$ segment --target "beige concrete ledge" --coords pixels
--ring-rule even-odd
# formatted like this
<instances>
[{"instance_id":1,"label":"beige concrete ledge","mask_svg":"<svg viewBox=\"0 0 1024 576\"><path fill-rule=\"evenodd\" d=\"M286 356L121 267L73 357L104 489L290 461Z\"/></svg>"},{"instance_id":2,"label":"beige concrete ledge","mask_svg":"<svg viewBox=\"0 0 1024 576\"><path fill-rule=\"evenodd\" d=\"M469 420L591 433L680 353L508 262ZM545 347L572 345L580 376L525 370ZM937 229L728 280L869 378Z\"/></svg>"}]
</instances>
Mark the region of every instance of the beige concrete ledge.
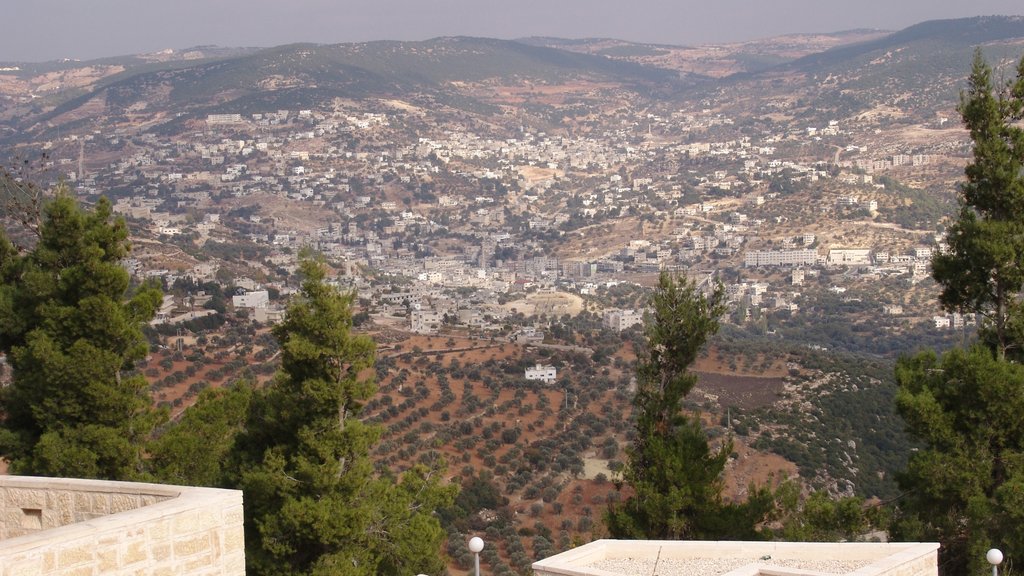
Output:
<instances>
[{"instance_id":1,"label":"beige concrete ledge","mask_svg":"<svg viewBox=\"0 0 1024 576\"><path fill-rule=\"evenodd\" d=\"M625 574L645 574L701 576L815 576L825 574L845 574L853 576L937 576L937 543L825 543L779 542L598 540L532 564L536 576L619 576Z\"/></svg>"},{"instance_id":2,"label":"beige concrete ledge","mask_svg":"<svg viewBox=\"0 0 1024 576\"><path fill-rule=\"evenodd\" d=\"M244 575L244 549L242 495L240 491L152 484L68 479L0 476L0 558L0 576L130 575Z\"/></svg>"}]
</instances>

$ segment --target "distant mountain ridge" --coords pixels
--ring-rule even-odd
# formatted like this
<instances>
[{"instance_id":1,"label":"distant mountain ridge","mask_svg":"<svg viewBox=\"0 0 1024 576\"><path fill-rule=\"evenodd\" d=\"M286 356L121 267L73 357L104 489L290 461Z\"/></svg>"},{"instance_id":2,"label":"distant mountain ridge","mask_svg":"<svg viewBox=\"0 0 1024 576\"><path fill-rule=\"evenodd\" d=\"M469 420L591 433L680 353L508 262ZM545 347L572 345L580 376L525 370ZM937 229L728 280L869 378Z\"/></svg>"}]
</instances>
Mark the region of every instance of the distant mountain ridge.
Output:
<instances>
[{"instance_id":1,"label":"distant mountain ridge","mask_svg":"<svg viewBox=\"0 0 1024 576\"><path fill-rule=\"evenodd\" d=\"M805 70L810 70L817 67L834 65L869 54L922 43L945 45L949 49L979 46L992 42L1018 38L1024 39L1024 16L980 16L971 18L926 21L912 26L875 40L843 46L805 57L791 63L788 67Z\"/></svg>"},{"instance_id":2,"label":"distant mountain ridge","mask_svg":"<svg viewBox=\"0 0 1024 576\"><path fill-rule=\"evenodd\" d=\"M1024 16L988 16L924 22L890 34L867 30L818 35L796 35L733 45L725 52L597 39L530 38L519 41L468 37L446 37L416 42L384 41L328 45L295 44L263 49L232 49L207 47L78 63L80 67L108 66L117 70L87 85L75 87L4 111L5 101L0 98L0 129L15 139L24 134L36 137L63 124L77 122L101 109L114 116L128 109L163 110L173 118L165 129L178 130L189 119L219 112L251 113L284 108L312 108L339 98L421 98L424 103L447 105L473 112L486 113L497 111L486 96L486 86L565 85L588 81L658 98L681 99L690 94L732 90L733 85L767 82L754 90L770 88L773 77L803 77L807 85L787 83L785 90L806 91L810 107L820 106L823 114L849 113L903 93L921 97L921 106L937 106L955 97L956 87L967 72L973 46L982 45L997 58L1017 55L1024 44ZM63 62L18 72L22 77L77 65ZM818 45L834 47L807 55L807 51ZM844 108L833 110L841 100Z\"/></svg>"},{"instance_id":3,"label":"distant mountain ridge","mask_svg":"<svg viewBox=\"0 0 1024 576\"><path fill-rule=\"evenodd\" d=\"M98 99L111 109L144 104L148 107L172 106L180 112L261 111L271 107L282 108L311 107L336 98L392 97L424 92L454 98L454 83L521 82L559 83L574 79L622 83L636 87L679 83L680 73L627 61L504 40L466 37L448 37L419 42L381 41L334 45L291 44L238 55L190 61L149 62L128 68L122 73L103 79L92 89L56 106L49 112L34 119L33 123L48 122Z\"/></svg>"}]
</instances>

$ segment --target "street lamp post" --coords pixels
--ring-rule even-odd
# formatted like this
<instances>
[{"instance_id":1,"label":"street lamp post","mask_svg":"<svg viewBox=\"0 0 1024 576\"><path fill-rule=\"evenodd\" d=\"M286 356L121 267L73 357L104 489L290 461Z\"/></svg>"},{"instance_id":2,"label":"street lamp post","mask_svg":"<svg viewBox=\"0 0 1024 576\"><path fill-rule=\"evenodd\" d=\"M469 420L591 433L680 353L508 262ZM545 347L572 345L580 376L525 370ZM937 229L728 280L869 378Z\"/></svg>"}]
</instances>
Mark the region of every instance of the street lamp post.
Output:
<instances>
[{"instance_id":1,"label":"street lamp post","mask_svg":"<svg viewBox=\"0 0 1024 576\"><path fill-rule=\"evenodd\" d=\"M474 555L474 560L475 576L480 576L480 564L479 553L484 549L484 541L479 537L472 537L468 544L469 549Z\"/></svg>"},{"instance_id":2,"label":"street lamp post","mask_svg":"<svg viewBox=\"0 0 1024 576\"><path fill-rule=\"evenodd\" d=\"M986 559L992 566L992 576L998 576L998 566L1003 560L1003 553L998 549L994 548L989 550L986 554Z\"/></svg>"}]
</instances>

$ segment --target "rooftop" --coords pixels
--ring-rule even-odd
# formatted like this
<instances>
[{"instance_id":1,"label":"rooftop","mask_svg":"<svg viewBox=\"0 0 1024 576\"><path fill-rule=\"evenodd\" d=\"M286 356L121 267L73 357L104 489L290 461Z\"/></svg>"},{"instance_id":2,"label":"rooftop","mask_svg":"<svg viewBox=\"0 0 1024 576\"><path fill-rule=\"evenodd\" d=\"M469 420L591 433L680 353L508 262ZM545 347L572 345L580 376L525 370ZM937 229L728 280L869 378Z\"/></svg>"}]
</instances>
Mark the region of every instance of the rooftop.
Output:
<instances>
[{"instance_id":1,"label":"rooftop","mask_svg":"<svg viewBox=\"0 0 1024 576\"><path fill-rule=\"evenodd\" d=\"M793 542L673 541L599 540L534 563L533 568L537 576L612 576L641 574L663 576L805 576L844 574L856 576L937 576L937 543L815 543Z\"/></svg>"}]
</instances>

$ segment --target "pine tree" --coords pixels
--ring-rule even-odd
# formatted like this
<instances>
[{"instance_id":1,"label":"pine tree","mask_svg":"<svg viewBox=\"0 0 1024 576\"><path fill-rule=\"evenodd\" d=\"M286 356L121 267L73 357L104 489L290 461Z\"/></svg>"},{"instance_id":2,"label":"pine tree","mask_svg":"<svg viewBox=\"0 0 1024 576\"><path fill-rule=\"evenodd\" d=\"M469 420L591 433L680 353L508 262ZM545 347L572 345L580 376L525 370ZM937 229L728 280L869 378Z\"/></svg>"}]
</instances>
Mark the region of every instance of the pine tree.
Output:
<instances>
[{"instance_id":1,"label":"pine tree","mask_svg":"<svg viewBox=\"0 0 1024 576\"><path fill-rule=\"evenodd\" d=\"M121 263L131 249L124 221L113 217L110 203L102 198L91 211L83 211L63 187L41 210L36 244L30 249L17 249L0 230L0 349L6 353L13 370L13 383L0 394L3 418L0 424L0 449L14 473L111 479L133 479L142 475L144 444L159 419L148 396L145 379L131 370L149 349L140 327L152 318L162 298L159 290L151 286L142 287L129 298L129 276Z\"/></svg>"},{"instance_id":2,"label":"pine tree","mask_svg":"<svg viewBox=\"0 0 1024 576\"><path fill-rule=\"evenodd\" d=\"M163 483L196 486L225 486L226 475L224 466L238 436L242 432L254 393L252 386L248 382L240 381L226 388L208 388L201 393L195 405L188 408L177 421L164 428L149 446L148 468L154 481Z\"/></svg>"},{"instance_id":3,"label":"pine tree","mask_svg":"<svg viewBox=\"0 0 1024 576\"><path fill-rule=\"evenodd\" d=\"M1021 296L1024 285L1024 127L1018 123L1024 118L1024 57L1018 64L1016 82L999 86L994 85L990 68L979 49L975 54L967 92L961 93L960 114L974 144L972 161L965 169L966 180L960 188L960 211L957 220L947 230L948 251L937 253L932 262L933 276L942 287L940 302L947 311L978 313L984 320L982 335L1000 358L1010 351L1024 352L1024 319Z\"/></svg>"},{"instance_id":4,"label":"pine tree","mask_svg":"<svg viewBox=\"0 0 1024 576\"><path fill-rule=\"evenodd\" d=\"M992 79L993 73L978 50L975 54L967 92L962 93L959 109L974 145L972 162L965 169L966 182L960 187L960 213L948 232L949 250L933 258L933 275L942 287L940 302L948 311L975 312L983 318L978 343L967 349L955 349L940 356L928 351L899 361L896 372L898 386L897 407L906 422L909 435L924 445L913 454L898 481L904 493L894 531L902 539L937 539L941 542L940 567L944 574L980 573L987 568L984 551L993 546L1001 548L1011 564L1024 553L1024 436L1020 422L1024 407L1024 370L1019 362L1024 356L1024 306L1021 299L1024 286L1024 126L1024 57L1018 65L1016 81L996 86Z\"/></svg>"},{"instance_id":5,"label":"pine tree","mask_svg":"<svg viewBox=\"0 0 1024 576\"><path fill-rule=\"evenodd\" d=\"M940 358L928 351L900 362L897 369L898 392L897 405L911 435L925 446L914 453L898 481L905 495L900 502L901 516L896 526L896 537L906 540L937 540L941 543L940 566L942 574L981 574L988 568L984 553L993 546L1001 549L1011 566L1024 555L1024 427L1020 426L1024 408L1024 366L996 358L991 350L978 344L967 350L951 350Z\"/></svg>"},{"instance_id":6,"label":"pine tree","mask_svg":"<svg viewBox=\"0 0 1024 576\"><path fill-rule=\"evenodd\" d=\"M635 395L636 439L626 454L628 458L621 483L631 487L634 494L620 504L610 505L606 517L609 531L614 538L667 539L751 538L756 536L755 527L771 509L772 496L769 491L755 490L746 504L726 504L721 497L724 466L732 450L731 442L725 442L713 451L698 417L683 413L683 400L696 383L696 376L689 369L707 340L718 328L718 320L724 312L723 292L720 286L708 296L703 295L692 282L663 273L652 299L652 311L645 324L647 347L637 366L637 390Z\"/></svg>"},{"instance_id":7,"label":"pine tree","mask_svg":"<svg viewBox=\"0 0 1024 576\"><path fill-rule=\"evenodd\" d=\"M358 419L361 408L374 390L371 377L376 347L370 338L350 333L352 294L342 294L326 283L324 265L309 258L300 263L304 281L298 298L288 307L285 320L273 329L281 345L281 368L264 395L255 398L245 431L237 443L238 486L245 491L247 552L250 574L408 574L441 571L440 546L445 535L432 511L451 504L454 488L440 485L440 471L418 466L397 479L377 474L368 453L379 437L379 429Z\"/></svg>"}]
</instances>

